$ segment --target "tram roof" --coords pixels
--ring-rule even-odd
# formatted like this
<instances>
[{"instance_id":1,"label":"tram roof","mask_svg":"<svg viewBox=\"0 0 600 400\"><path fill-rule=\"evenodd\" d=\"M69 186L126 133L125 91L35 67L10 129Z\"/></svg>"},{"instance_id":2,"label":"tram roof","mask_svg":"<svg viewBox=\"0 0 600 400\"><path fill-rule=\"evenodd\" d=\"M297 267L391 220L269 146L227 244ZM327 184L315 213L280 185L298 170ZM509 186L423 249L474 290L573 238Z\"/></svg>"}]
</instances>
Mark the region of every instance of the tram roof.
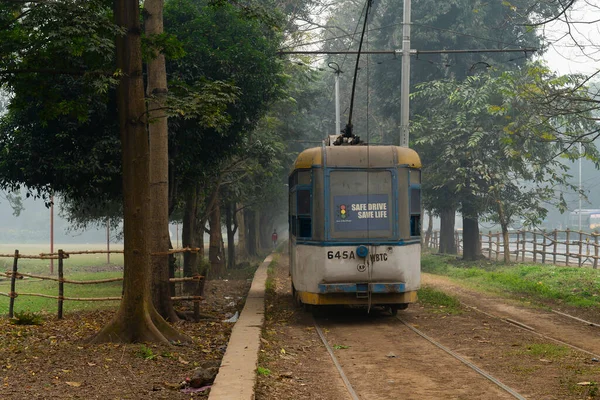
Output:
<instances>
[{"instance_id":1,"label":"tram roof","mask_svg":"<svg viewBox=\"0 0 600 400\"><path fill-rule=\"evenodd\" d=\"M323 166L323 159L328 167L359 167L363 166L366 168L387 168L404 165L414 168L421 168L421 162L418 154L413 149L396 146L387 146L370 145L366 146L327 146L310 148L305 150L299 154L294 165L294 169L312 168L314 166Z\"/></svg>"}]
</instances>

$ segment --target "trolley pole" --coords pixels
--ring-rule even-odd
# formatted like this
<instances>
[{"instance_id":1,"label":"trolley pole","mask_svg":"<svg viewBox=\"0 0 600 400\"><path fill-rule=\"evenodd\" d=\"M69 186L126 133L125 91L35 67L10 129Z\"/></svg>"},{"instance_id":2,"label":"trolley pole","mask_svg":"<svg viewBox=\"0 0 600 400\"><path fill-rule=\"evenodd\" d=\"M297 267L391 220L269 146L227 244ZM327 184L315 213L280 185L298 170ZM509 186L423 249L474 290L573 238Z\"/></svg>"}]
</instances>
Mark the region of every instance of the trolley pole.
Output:
<instances>
[{"instance_id":1,"label":"trolley pole","mask_svg":"<svg viewBox=\"0 0 600 400\"><path fill-rule=\"evenodd\" d=\"M339 78L340 72L339 68L338 68L335 73L335 101L336 123L336 135L339 135L341 131L340 112L339 90Z\"/></svg>"},{"instance_id":2,"label":"trolley pole","mask_svg":"<svg viewBox=\"0 0 600 400\"><path fill-rule=\"evenodd\" d=\"M410 56L411 51L410 46L411 20L411 0L404 0L403 7L403 30L402 53L402 64L401 87L401 121L400 146L405 147L409 147L409 101L410 79L410 65L411 61Z\"/></svg>"}]
</instances>

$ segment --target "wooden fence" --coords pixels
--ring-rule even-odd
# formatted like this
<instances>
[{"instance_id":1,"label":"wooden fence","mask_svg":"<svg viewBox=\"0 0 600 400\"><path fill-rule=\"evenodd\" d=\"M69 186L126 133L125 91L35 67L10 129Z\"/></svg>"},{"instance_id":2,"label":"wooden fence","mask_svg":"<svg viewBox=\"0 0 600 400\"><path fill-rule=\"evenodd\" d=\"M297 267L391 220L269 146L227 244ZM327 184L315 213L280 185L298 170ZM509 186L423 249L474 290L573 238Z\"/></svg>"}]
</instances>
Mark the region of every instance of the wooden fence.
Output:
<instances>
[{"instance_id":1,"label":"wooden fence","mask_svg":"<svg viewBox=\"0 0 600 400\"><path fill-rule=\"evenodd\" d=\"M594 269L598 269L599 252L600 246L599 241L600 233L593 232L572 231L568 230L538 231L525 231L521 230L509 232L509 238L510 260L516 262L525 260L542 263L584 266L590 266ZM486 233L480 233L480 239L482 246L482 253L490 259L498 260L503 259L504 251L504 240L501 232L490 232ZM439 250L439 231L433 231L427 247ZM455 231L454 239L457 250L460 254L463 247L462 231Z\"/></svg>"},{"instance_id":2,"label":"wooden fence","mask_svg":"<svg viewBox=\"0 0 600 400\"><path fill-rule=\"evenodd\" d=\"M24 255L19 253L19 250L15 250L14 254L0 254L0 258L13 258L13 266L12 271L7 271L3 274L10 278L10 292L6 293L0 292L1 296L9 297L9 318L14 317L14 307L15 301L18 296L29 296L49 298L57 300L58 308L57 315L59 320L63 318L63 301L119 301L123 297L101 297L95 298L89 297L81 298L64 296L64 283L72 284L85 285L122 281L123 277L117 278L94 280L78 281L65 279L64 274L64 260L70 258L71 255L84 254L94 254L123 253L123 250L91 250L66 252L61 249L56 253L42 253L38 255ZM58 259L58 277L56 277L18 272L18 259ZM17 279L23 279L23 277L27 277L58 282L58 295L54 296L45 294L35 293L20 293L16 292L16 285ZM199 319L199 304L203 297L199 294L200 287L199 283L205 278L199 275L192 276L194 277L171 278L169 282L177 282L194 281L198 283L197 288L197 294L190 296L182 296L170 297L174 301L188 300L193 301L195 318ZM196 253L201 249L197 248L185 248L181 249L176 249L165 252L150 254L154 256L167 255L187 252Z\"/></svg>"}]
</instances>

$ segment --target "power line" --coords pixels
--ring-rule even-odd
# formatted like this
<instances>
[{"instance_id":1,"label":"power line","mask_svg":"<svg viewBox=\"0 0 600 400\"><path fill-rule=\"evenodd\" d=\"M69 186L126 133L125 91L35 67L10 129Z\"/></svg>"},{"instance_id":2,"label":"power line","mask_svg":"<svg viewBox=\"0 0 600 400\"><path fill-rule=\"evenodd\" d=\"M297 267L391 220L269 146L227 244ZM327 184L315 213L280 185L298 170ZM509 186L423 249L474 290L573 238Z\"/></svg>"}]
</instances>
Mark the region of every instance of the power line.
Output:
<instances>
[{"instance_id":1,"label":"power line","mask_svg":"<svg viewBox=\"0 0 600 400\"><path fill-rule=\"evenodd\" d=\"M477 53L495 53L518 52L532 53L537 51L539 49L533 48L522 48L518 49L473 49L451 50L410 50L411 55L442 54L454 54ZM354 50L344 51L334 51L316 50L314 51L280 51L277 53L281 55L288 54L342 54L346 55L351 54L359 54L359 52ZM397 55L402 54L400 50L371 50L369 51L361 51L360 54L392 54Z\"/></svg>"}]
</instances>

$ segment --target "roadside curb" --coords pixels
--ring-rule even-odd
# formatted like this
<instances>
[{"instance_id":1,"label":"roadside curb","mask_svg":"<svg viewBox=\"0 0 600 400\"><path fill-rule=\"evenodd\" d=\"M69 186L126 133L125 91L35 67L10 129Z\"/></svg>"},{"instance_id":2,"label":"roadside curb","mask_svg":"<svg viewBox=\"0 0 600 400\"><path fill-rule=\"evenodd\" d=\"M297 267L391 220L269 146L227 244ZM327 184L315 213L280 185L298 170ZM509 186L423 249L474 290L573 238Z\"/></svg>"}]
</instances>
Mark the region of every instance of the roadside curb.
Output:
<instances>
[{"instance_id":1,"label":"roadside curb","mask_svg":"<svg viewBox=\"0 0 600 400\"><path fill-rule=\"evenodd\" d=\"M248 400L254 399L255 393L256 373L261 333L264 321L264 310L265 288L267 276L267 269L273 258L273 254L269 254L256 271L249 291L247 296L245 305L238 320L234 325L228 345L219 370L209 395L209 400L229 400L233 399Z\"/></svg>"}]
</instances>

